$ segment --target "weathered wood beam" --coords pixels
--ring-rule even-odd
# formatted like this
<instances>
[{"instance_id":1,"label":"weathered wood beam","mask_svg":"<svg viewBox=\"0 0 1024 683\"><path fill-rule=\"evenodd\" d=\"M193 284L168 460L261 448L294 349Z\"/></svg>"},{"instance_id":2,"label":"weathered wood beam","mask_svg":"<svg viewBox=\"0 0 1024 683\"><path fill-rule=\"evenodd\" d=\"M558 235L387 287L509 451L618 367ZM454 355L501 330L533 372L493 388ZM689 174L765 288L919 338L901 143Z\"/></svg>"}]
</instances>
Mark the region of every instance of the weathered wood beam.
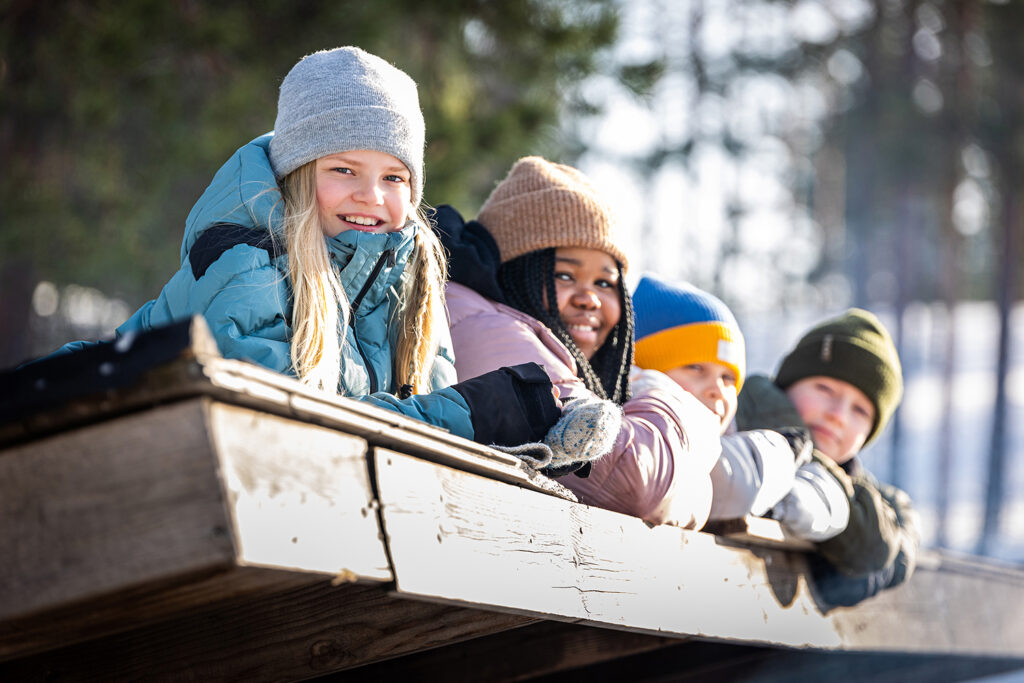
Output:
<instances>
[{"instance_id":1,"label":"weathered wood beam","mask_svg":"<svg viewBox=\"0 0 1024 683\"><path fill-rule=\"evenodd\" d=\"M534 683L598 683L627 680L633 683L703 683L710 680L719 683L818 683L822 681L842 681L846 683L906 683L910 681L933 683L952 683L958 681L977 681L988 676L1023 670L1024 659L951 655L801 650L693 640L677 645L601 663L524 678L498 677L492 681L530 680ZM342 674L330 680L348 681L348 675ZM365 668L369 675L383 664ZM422 681L441 680L427 675ZM412 658L427 657L430 652ZM396 668L404 660L396 660ZM459 679L444 679L455 683Z\"/></svg>"},{"instance_id":2,"label":"weathered wood beam","mask_svg":"<svg viewBox=\"0 0 1024 683\"><path fill-rule=\"evenodd\" d=\"M95 617L96 607L132 594L133 601L173 591L176 610L185 594L177 586L218 576L224 594L247 590L255 574L239 568L256 566L290 572L314 572L350 580L391 582L392 576L378 525L375 499L367 468L365 440L314 425L302 424L265 413L197 398L63 433L0 452L0 546L9 550L0 555L0 658L47 645L30 625L50 614L52 645L82 634L83 617L93 635L121 627L130 611L111 612L107 625ZM52 621L58 613L66 616L64 625ZM208 600L210 594L200 590L195 597ZM293 579L279 575L278 587ZM265 587L269 577L255 572Z\"/></svg>"},{"instance_id":3,"label":"weathered wood beam","mask_svg":"<svg viewBox=\"0 0 1024 683\"><path fill-rule=\"evenodd\" d=\"M905 683L909 681L947 683L1024 669L1024 659L1014 658L802 650L709 641L675 639L575 625L544 622L450 646L442 647L345 671L318 679L318 683L356 683L397 680L455 683L530 681L537 683L594 683L628 681L632 683L702 683L706 681L754 683L817 683L821 681L843 681L847 683Z\"/></svg>"},{"instance_id":4,"label":"weathered wood beam","mask_svg":"<svg viewBox=\"0 0 1024 683\"><path fill-rule=\"evenodd\" d=\"M370 404L316 390L286 376L252 364L221 357L202 317L73 354L56 358L0 375L0 449L46 437L66 430L198 396L208 396L219 401L326 427L410 454L574 501L573 493L524 464L518 458L459 437L431 425Z\"/></svg>"},{"instance_id":5,"label":"weathered wood beam","mask_svg":"<svg viewBox=\"0 0 1024 683\"><path fill-rule=\"evenodd\" d=\"M451 683L485 681L522 681L545 675L591 666L599 670L616 660L634 655L645 655L667 647L679 647L685 640L564 623L547 621L449 646L441 647L350 670L329 679L351 683L396 680L424 681L441 680ZM625 675L616 680L634 680L631 676Z\"/></svg>"},{"instance_id":6,"label":"weathered wood beam","mask_svg":"<svg viewBox=\"0 0 1024 683\"><path fill-rule=\"evenodd\" d=\"M215 572L233 566L235 553L206 426L204 406L196 401L93 427L5 451L0 456L0 546L8 550L0 555L0 621L144 583L163 581L176 575Z\"/></svg>"},{"instance_id":7,"label":"weathered wood beam","mask_svg":"<svg viewBox=\"0 0 1024 683\"><path fill-rule=\"evenodd\" d=\"M976 560L925 554L910 583L853 607L824 612L806 578L805 545L797 546L772 521L744 520L719 529L723 536L650 526L640 520L577 503L569 491L514 458L366 403L330 396L258 367L217 357L195 335L155 345L156 356L169 361L152 368L113 349L116 375L102 393L88 395L88 382L62 385L55 365L44 376L62 388L52 396L35 395L38 410L0 427L0 680L154 678L298 679L373 664L378 672L464 659L467 670L502 672L498 651L536 644L537 656L520 658L509 669L522 678L559 674L637 654L690 653L667 666L699 660L708 672L756 672L757 662L796 648L923 655L907 665L925 671L941 652L1002 666L1024 658L1024 572ZM742 643L752 669L722 659L694 637ZM83 376L104 375L102 352ZM546 623L520 632L501 633L543 619ZM453 643L489 636L457 650Z\"/></svg>"},{"instance_id":8,"label":"weathered wood beam","mask_svg":"<svg viewBox=\"0 0 1024 683\"><path fill-rule=\"evenodd\" d=\"M399 595L662 635L695 636L778 646L1024 657L1024 572L925 558L911 582L856 606L822 612L806 579L804 553L772 548L746 548L730 540L664 526L652 528L634 518L509 486L382 449L374 450L381 511Z\"/></svg>"},{"instance_id":9,"label":"weathered wood beam","mask_svg":"<svg viewBox=\"0 0 1024 683\"><path fill-rule=\"evenodd\" d=\"M471 639L531 623L531 619L506 614L463 609L417 601L397 600L379 586L350 584L337 586L322 578L315 583L288 591L251 596L193 609L177 617L121 633L7 662L0 662L0 680L22 682L64 680L104 682L114 680L180 681L185 680L209 681L224 680L271 681L301 680L430 648Z\"/></svg>"}]
</instances>

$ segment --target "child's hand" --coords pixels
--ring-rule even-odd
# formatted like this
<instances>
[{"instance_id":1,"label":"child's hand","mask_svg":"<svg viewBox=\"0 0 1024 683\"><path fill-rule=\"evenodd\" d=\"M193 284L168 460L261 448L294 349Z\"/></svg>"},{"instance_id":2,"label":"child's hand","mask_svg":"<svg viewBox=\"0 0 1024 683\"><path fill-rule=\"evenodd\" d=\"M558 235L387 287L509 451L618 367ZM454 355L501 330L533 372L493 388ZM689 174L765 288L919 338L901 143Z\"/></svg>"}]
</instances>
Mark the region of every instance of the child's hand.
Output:
<instances>
[{"instance_id":1,"label":"child's hand","mask_svg":"<svg viewBox=\"0 0 1024 683\"><path fill-rule=\"evenodd\" d=\"M570 401L563 407L563 416L552 428L542 441L552 450L552 459L548 466L558 468L578 462L589 462L611 452L621 427L622 409L612 401L599 399L593 396L576 398Z\"/></svg>"},{"instance_id":2,"label":"child's hand","mask_svg":"<svg viewBox=\"0 0 1024 683\"><path fill-rule=\"evenodd\" d=\"M785 438L790 447L793 451L796 464L798 467L806 463L810 462L814 446L811 434L809 430L802 426L792 426L790 427L781 427L771 431L775 431Z\"/></svg>"},{"instance_id":3,"label":"child's hand","mask_svg":"<svg viewBox=\"0 0 1024 683\"><path fill-rule=\"evenodd\" d=\"M797 470L792 490L772 508L771 517L779 521L788 532L801 539L820 542L836 536L844 530L849 522L851 509L847 492L822 464L813 461L802 466Z\"/></svg>"},{"instance_id":4,"label":"child's hand","mask_svg":"<svg viewBox=\"0 0 1024 683\"><path fill-rule=\"evenodd\" d=\"M540 442L528 443L519 446L499 447L499 450L513 454L537 468L559 475L574 471L610 452L621 428L622 408L611 401L599 399L591 395L569 400L562 409L562 416Z\"/></svg>"}]
</instances>

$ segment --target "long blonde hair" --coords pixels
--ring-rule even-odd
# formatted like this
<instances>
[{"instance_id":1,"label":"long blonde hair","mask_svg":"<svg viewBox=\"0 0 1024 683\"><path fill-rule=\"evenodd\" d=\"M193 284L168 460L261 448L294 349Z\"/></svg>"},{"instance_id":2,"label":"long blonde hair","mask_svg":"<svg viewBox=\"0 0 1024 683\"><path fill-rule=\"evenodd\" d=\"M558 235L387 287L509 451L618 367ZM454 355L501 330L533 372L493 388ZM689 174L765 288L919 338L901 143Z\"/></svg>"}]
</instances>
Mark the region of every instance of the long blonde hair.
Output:
<instances>
[{"instance_id":1,"label":"long blonde hair","mask_svg":"<svg viewBox=\"0 0 1024 683\"><path fill-rule=\"evenodd\" d=\"M284 203L284 230L293 290L290 355L295 373L302 382L332 392L337 391L341 373L341 341L348 331L349 303L336 270L332 266L320 220L316 196L315 160L298 168L280 181ZM444 284L447 278L444 250L418 208L414 217L419 223L413 251L403 273L397 313L399 328L392 360L397 387L410 384L413 394L429 391L433 358L437 351L443 325L447 325L444 303Z\"/></svg>"}]
</instances>

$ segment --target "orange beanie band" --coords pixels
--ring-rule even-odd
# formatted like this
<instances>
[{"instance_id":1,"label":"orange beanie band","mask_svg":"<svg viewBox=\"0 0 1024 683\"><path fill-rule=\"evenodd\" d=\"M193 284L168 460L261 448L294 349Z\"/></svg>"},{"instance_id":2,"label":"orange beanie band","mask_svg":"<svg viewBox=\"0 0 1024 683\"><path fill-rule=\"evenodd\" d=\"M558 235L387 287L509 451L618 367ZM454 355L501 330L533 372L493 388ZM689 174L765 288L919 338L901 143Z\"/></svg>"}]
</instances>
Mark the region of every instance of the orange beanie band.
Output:
<instances>
[{"instance_id":1,"label":"orange beanie band","mask_svg":"<svg viewBox=\"0 0 1024 683\"><path fill-rule=\"evenodd\" d=\"M717 363L729 368L735 373L737 389L741 390L746 371L744 338L732 313L725 304L711 294L687 284L671 284L649 276L643 276L634 293L633 300L636 322L635 364L641 368L658 370L664 372L687 364L707 362Z\"/></svg>"}]
</instances>

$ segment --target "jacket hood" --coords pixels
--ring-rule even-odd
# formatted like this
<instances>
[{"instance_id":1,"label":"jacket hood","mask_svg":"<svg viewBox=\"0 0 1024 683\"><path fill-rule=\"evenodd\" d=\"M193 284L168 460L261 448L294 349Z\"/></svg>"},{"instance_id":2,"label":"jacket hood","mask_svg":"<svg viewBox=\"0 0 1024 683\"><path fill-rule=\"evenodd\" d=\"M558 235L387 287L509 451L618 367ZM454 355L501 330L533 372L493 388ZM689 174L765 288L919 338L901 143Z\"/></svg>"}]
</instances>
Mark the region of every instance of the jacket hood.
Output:
<instances>
[{"instance_id":1,"label":"jacket hood","mask_svg":"<svg viewBox=\"0 0 1024 683\"><path fill-rule=\"evenodd\" d=\"M200 235L211 226L221 223L229 223L248 228L271 229L277 238L284 239L281 233L283 222L283 205L281 193L268 158L269 143L274 134L268 133L257 138L238 149L217 172L210 184L197 201L188 215L181 250L181 264L185 263L192 246Z\"/></svg>"}]
</instances>

